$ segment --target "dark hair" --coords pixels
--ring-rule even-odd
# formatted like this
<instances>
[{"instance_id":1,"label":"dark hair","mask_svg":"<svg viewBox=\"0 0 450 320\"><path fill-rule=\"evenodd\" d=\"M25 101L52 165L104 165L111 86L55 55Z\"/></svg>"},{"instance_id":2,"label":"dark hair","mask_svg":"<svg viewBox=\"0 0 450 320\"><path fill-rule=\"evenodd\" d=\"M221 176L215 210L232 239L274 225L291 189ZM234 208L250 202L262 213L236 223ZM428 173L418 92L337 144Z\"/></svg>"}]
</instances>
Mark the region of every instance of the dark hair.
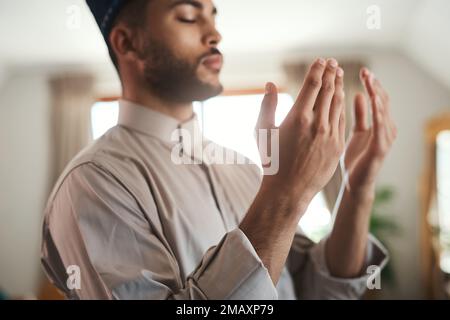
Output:
<instances>
[{"instance_id":1,"label":"dark hair","mask_svg":"<svg viewBox=\"0 0 450 320\"><path fill-rule=\"evenodd\" d=\"M115 19L113 24L111 30L120 22L124 23L131 28L135 30L141 28L145 25L146 21L146 8L150 0L128 0ZM106 42L111 60L117 71L120 78L120 74L117 57L113 49L110 44L108 39Z\"/></svg>"}]
</instances>

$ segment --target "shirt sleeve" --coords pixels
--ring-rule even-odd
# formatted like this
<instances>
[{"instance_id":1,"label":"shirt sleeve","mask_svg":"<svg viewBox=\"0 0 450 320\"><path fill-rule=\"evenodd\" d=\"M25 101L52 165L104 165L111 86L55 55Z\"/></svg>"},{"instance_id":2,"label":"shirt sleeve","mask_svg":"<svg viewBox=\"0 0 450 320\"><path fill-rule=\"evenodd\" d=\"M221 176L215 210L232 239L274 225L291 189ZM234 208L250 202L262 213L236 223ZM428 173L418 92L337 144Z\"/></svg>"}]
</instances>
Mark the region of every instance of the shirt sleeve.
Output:
<instances>
[{"instance_id":1,"label":"shirt sleeve","mask_svg":"<svg viewBox=\"0 0 450 320\"><path fill-rule=\"evenodd\" d=\"M298 299L359 299L367 289L367 282L375 276L379 276L382 270L388 262L388 252L378 240L370 234L369 239L364 270L368 269L364 274L356 278L338 278L330 275L325 258L325 245L328 238L324 238L317 245L301 233L297 233L295 237L289 254L287 266L292 276L296 293Z\"/></svg>"},{"instance_id":2,"label":"shirt sleeve","mask_svg":"<svg viewBox=\"0 0 450 320\"><path fill-rule=\"evenodd\" d=\"M125 186L108 171L90 162L76 168L65 179L48 209L44 227L42 259L47 274L69 298L80 299L278 299L277 293L268 272L248 239L240 229L236 229L226 234L217 245L207 251L193 272L185 278L180 277L180 268L167 242L153 227L152 223L143 212L138 202ZM68 276L65 272L70 265L79 267L81 280L79 288L67 288L66 283Z\"/></svg>"}]
</instances>

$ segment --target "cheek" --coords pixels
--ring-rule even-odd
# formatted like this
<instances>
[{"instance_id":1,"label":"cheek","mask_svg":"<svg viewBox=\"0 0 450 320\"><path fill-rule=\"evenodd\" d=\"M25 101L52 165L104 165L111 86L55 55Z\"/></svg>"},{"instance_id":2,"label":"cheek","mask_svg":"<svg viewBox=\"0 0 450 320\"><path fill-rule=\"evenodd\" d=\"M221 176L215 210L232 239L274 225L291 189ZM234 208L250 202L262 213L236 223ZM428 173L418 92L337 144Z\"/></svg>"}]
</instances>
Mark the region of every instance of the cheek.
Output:
<instances>
[{"instance_id":1,"label":"cheek","mask_svg":"<svg viewBox=\"0 0 450 320\"><path fill-rule=\"evenodd\" d=\"M181 26L172 30L168 30L162 35L163 39L162 39L172 51L175 56L184 60L188 60L192 63L196 62L199 56L201 56L206 51L202 47L201 36L199 32L192 26L185 27Z\"/></svg>"},{"instance_id":2,"label":"cheek","mask_svg":"<svg viewBox=\"0 0 450 320\"><path fill-rule=\"evenodd\" d=\"M189 49L192 50L197 50L202 47L201 46L201 36L198 31L196 33L195 28L191 28L193 29L180 30L175 36L179 45Z\"/></svg>"}]
</instances>

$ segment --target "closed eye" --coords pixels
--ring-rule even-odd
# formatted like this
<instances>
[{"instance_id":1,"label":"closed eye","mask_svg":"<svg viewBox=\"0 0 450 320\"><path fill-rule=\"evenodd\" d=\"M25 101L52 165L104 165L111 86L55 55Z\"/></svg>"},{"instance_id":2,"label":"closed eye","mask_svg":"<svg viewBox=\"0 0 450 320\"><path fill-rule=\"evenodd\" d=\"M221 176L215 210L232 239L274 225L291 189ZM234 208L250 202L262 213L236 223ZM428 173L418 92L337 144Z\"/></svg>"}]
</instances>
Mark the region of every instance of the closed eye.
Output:
<instances>
[{"instance_id":1,"label":"closed eye","mask_svg":"<svg viewBox=\"0 0 450 320\"><path fill-rule=\"evenodd\" d=\"M196 20L187 19L183 18L178 18L179 21L183 23L187 23L192 24L196 23Z\"/></svg>"}]
</instances>

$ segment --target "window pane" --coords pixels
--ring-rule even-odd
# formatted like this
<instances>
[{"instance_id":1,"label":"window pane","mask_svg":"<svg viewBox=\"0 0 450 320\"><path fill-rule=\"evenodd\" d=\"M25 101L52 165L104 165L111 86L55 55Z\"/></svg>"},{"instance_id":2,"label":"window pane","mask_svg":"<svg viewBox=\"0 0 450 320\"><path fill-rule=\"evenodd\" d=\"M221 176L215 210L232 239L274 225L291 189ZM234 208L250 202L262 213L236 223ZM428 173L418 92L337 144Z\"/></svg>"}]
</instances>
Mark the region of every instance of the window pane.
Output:
<instances>
[{"instance_id":1,"label":"window pane","mask_svg":"<svg viewBox=\"0 0 450 320\"><path fill-rule=\"evenodd\" d=\"M117 124L119 110L117 101L113 101L111 102L98 102L94 104L91 110L91 116L93 139L97 139L109 130L109 129Z\"/></svg>"},{"instance_id":2,"label":"window pane","mask_svg":"<svg viewBox=\"0 0 450 320\"><path fill-rule=\"evenodd\" d=\"M263 94L259 95L221 96L209 100L204 103L203 110L203 126L204 135L209 139L225 147L233 149L249 158L255 163L260 164L260 159L254 134L254 129L260 110ZM279 125L288 113L293 104L291 96L287 94L280 94L279 99L276 116L276 125Z\"/></svg>"},{"instance_id":3,"label":"window pane","mask_svg":"<svg viewBox=\"0 0 450 320\"><path fill-rule=\"evenodd\" d=\"M442 131L437 138L437 197L438 207L439 225L443 236L450 237L450 131ZM449 243L450 239L448 239Z\"/></svg>"}]
</instances>

